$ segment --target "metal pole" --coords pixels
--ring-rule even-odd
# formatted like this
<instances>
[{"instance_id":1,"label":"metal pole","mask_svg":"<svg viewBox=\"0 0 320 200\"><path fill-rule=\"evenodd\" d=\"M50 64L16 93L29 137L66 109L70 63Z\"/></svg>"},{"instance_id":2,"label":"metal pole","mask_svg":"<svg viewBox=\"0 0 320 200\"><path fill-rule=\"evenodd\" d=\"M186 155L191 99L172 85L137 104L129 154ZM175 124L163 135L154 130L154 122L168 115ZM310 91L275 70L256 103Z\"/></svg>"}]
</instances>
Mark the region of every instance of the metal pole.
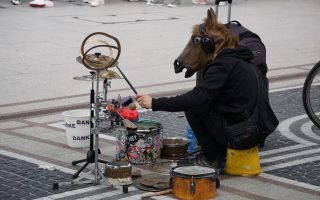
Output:
<instances>
[{"instance_id":1,"label":"metal pole","mask_svg":"<svg viewBox=\"0 0 320 200\"><path fill-rule=\"evenodd\" d=\"M99 171L98 164L98 146L99 142L98 140L99 136L97 132L97 131L99 127L99 112L98 108L99 100L99 76L100 72L101 71L97 70L96 77L96 93L95 110L95 138L95 163L94 176L95 178L94 183L97 184L98 184L98 169Z\"/></svg>"},{"instance_id":2,"label":"metal pole","mask_svg":"<svg viewBox=\"0 0 320 200\"><path fill-rule=\"evenodd\" d=\"M231 3L228 3L228 22L230 22L231 18Z\"/></svg>"}]
</instances>

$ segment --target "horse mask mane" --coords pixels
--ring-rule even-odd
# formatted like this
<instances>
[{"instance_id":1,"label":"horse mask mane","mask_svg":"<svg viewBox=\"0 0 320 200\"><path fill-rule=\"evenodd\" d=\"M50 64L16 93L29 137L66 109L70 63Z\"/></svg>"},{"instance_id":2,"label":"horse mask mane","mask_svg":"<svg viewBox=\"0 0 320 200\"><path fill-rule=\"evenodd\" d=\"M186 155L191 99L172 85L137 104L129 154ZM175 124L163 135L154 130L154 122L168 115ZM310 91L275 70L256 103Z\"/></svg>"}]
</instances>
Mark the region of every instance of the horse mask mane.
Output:
<instances>
[{"instance_id":1,"label":"horse mask mane","mask_svg":"<svg viewBox=\"0 0 320 200\"><path fill-rule=\"evenodd\" d=\"M211 7L207 12L207 17L205 18L203 23L195 25L193 29L191 38L183 50L174 63L175 73L179 73L183 71L184 68L186 68L185 77L187 78L191 77L194 73L204 67L212 61L223 49L228 48L234 48L238 43L239 39L235 36L233 36L225 26L217 21L216 14Z\"/></svg>"}]
</instances>

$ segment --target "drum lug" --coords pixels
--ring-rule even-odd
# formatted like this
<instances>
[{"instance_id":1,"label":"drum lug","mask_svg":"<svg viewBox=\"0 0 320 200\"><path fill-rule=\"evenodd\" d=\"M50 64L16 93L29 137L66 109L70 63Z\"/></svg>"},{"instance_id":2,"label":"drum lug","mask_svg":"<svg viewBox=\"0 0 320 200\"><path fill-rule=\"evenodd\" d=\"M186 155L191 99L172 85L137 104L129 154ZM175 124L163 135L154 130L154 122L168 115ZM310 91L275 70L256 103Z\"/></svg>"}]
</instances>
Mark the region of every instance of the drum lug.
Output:
<instances>
[{"instance_id":1,"label":"drum lug","mask_svg":"<svg viewBox=\"0 0 320 200\"><path fill-rule=\"evenodd\" d=\"M220 188L220 179L218 177L216 180L216 187L217 189ZM214 178L213 177L213 179L214 179Z\"/></svg>"},{"instance_id":2,"label":"drum lug","mask_svg":"<svg viewBox=\"0 0 320 200\"><path fill-rule=\"evenodd\" d=\"M196 184L193 179L192 177L192 181L190 185L190 191L193 196L195 194L195 190Z\"/></svg>"}]
</instances>

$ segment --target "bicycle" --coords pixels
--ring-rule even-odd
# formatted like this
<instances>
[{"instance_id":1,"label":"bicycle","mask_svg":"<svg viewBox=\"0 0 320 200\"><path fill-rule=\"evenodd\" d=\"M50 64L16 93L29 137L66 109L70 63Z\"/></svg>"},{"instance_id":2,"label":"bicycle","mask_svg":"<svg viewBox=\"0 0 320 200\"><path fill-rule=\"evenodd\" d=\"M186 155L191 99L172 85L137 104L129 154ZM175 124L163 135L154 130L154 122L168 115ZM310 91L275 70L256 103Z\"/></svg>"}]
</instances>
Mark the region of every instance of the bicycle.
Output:
<instances>
[{"instance_id":1,"label":"bicycle","mask_svg":"<svg viewBox=\"0 0 320 200\"><path fill-rule=\"evenodd\" d=\"M303 105L306 112L311 121L319 128L320 128L320 80L320 60L319 62L315 64L308 74L304 83L303 90L303 96L302 94L303 101Z\"/></svg>"}]
</instances>

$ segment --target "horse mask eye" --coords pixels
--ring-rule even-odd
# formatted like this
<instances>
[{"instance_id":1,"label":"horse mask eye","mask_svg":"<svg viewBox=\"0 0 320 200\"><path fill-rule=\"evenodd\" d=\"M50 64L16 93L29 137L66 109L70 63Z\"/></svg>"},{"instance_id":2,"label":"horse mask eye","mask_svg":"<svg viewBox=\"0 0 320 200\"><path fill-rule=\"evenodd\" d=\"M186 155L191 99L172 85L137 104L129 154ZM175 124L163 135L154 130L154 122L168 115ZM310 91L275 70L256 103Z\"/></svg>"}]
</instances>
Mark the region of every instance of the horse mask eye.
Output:
<instances>
[{"instance_id":1,"label":"horse mask eye","mask_svg":"<svg viewBox=\"0 0 320 200\"><path fill-rule=\"evenodd\" d=\"M201 37L193 37L192 40L193 44L196 45L200 44L201 42Z\"/></svg>"}]
</instances>

